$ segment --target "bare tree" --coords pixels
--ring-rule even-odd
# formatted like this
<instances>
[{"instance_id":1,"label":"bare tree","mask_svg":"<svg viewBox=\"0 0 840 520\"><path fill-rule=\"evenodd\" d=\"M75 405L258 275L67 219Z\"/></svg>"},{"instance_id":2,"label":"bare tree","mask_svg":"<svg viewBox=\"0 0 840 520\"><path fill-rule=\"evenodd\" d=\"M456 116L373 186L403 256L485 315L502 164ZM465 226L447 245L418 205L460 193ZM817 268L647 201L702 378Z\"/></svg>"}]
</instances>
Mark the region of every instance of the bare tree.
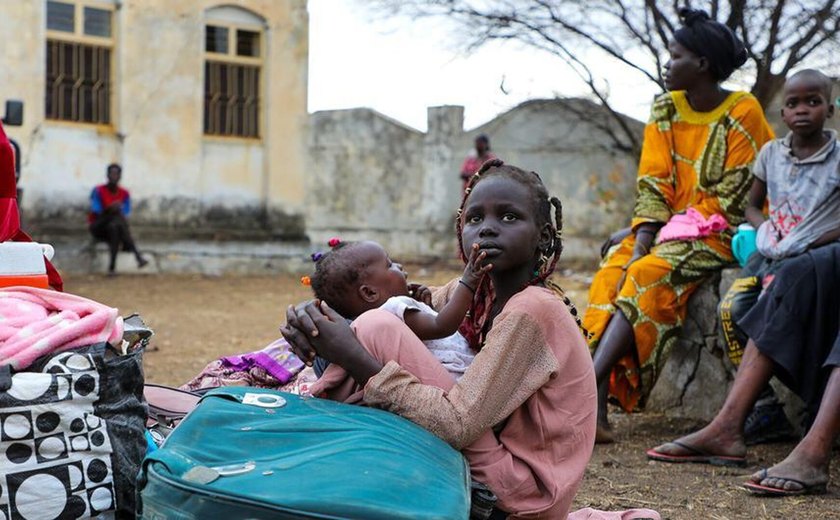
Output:
<instances>
[{"instance_id":1,"label":"bare tree","mask_svg":"<svg viewBox=\"0 0 840 520\"><path fill-rule=\"evenodd\" d=\"M609 77L599 77L581 57L583 51L595 51L636 74L662 87L663 58L666 54L668 42L679 23L675 12L686 3L681 1L631 0L370 0L369 4L378 13L415 17L444 17L456 25L467 49L473 49L493 40L515 40L557 55L585 84L610 117L601 121L601 129L607 133L619 150L636 155L641 151L641 137L611 105ZM749 59L744 75L753 74L751 90L763 106L767 106L779 92L788 73L807 58L814 66L837 67L838 61L830 56L840 50L840 0L710 0L690 3L694 7L707 9L712 17L726 24L738 34L747 47ZM567 109L574 111L575 105L568 102Z\"/></svg>"}]
</instances>

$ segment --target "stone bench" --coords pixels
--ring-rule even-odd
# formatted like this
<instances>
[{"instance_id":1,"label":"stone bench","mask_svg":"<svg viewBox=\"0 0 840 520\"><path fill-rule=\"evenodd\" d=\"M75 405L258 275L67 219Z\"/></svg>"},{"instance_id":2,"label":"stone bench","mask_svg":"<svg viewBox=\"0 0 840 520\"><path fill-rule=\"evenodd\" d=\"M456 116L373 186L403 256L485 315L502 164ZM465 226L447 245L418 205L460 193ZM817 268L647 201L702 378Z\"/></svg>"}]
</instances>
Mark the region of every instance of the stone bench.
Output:
<instances>
[{"instance_id":1,"label":"stone bench","mask_svg":"<svg viewBox=\"0 0 840 520\"><path fill-rule=\"evenodd\" d=\"M727 269L699 287L689 300L686 318L682 331L647 401L646 410L660 412L669 416L689 418L705 421L712 419L722 405L733 380L734 370L728 358L717 309L720 300L738 276L739 269ZM770 383L785 406L785 411L793 424L798 425L804 407L801 401L782 384L774 378Z\"/></svg>"},{"instance_id":2,"label":"stone bench","mask_svg":"<svg viewBox=\"0 0 840 520\"><path fill-rule=\"evenodd\" d=\"M236 274L275 274L279 272L299 273L311 271L310 244L304 241L269 241L263 242L241 241L177 240L139 240L141 251L150 263L143 270L138 269L133 253L120 252L117 261L117 272L127 274L190 273L209 275ZM101 274L106 272L109 258L107 244L93 242L86 235L45 237L44 242L52 244L56 251L54 263L62 272L80 274Z\"/></svg>"}]
</instances>

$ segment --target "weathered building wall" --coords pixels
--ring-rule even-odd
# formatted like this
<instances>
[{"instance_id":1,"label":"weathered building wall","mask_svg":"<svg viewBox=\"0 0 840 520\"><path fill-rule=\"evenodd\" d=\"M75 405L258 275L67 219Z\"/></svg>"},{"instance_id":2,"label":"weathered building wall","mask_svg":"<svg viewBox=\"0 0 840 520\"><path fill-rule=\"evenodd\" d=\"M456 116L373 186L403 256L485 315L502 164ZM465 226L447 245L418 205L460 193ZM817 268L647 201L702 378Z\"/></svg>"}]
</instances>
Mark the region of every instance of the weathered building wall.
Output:
<instances>
[{"instance_id":1,"label":"weathered building wall","mask_svg":"<svg viewBox=\"0 0 840 520\"><path fill-rule=\"evenodd\" d=\"M46 1L4 2L0 31L4 36L4 52L0 54L0 70L4 70L0 99L19 99L25 101L25 125L6 129L21 144L23 153L21 186L26 190L22 205L31 223L53 225L63 222L83 222L91 187L104 181L106 164L117 161L124 166L124 184L131 189L136 204L135 223L199 229L214 225L243 228L280 226L276 234L303 235L302 222L298 217L303 207L304 175L306 170L308 22L305 0L179 0L98 0L92 5L114 6L113 23L112 124L100 126L45 120ZM251 23L258 21L262 36L260 139L243 139L207 136L203 130L205 24L216 17L239 17Z\"/></svg>"},{"instance_id":2,"label":"weathered building wall","mask_svg":"<svg viewBox=\"0 0 840 520\"><path fill-rule=\"evenodd\" d=\"M567 234L573 237L602 239L619 228L628 224L633 204L637 166L634 159L615 149L610 138L589 119L583 119L567 111L565 103L576 103L583 106L590 105L592 118L605 117L596 106L586 100L535 100L524 103L469 133L465 146L471 146L473 134L484 133L490 136L494 152L508 163L539 173L550 193L564 201L564 220ZM641 136L643 129L642 123L628 119Z\"/></svg>"},{"instance_id":3,"label":"weathered building wall","mask_svg":"<svg viewBox=\"0 0 840 520\"><path fill-rule=\"evenodd\" d=\"M515 108L479 128L464 132L462 107L429 108L428 132L420 132L366 109L306 114L308 24L305 0L185 0L177 2L162 0L63 0L112 9L111 124L103 125L68 123L45 118L47 38L46 2L8 2L0 19L0 33L4 34L4 51L0 56L0 70L6 71L0 86L0 101L17 98L25 102L24 126L7 128L22 147L23 210L28 229L49 240L73 230L75 237L86 235L85 219L91 187L104 181L106 164L117 162L124 166L124 185L132 191L135 211L131 218L141 244L147 239L308 239L319 245L332 235L377 239L401 256L450 257L454 254L453 217L462 192L458 171L478 132L489 133L496 153L510 163L540 172L551 192L565 200L567 255L593 257L601 237L625 223L632 200L635 161L613 150L608 137L589 120L564 109L570 101L532 101ZM260 137L246 139L204 135L205 26L222 20L252 26L261 32Z\"/></svg>"},{"instance_id":4,"label":"weathered building wall","mask_svg":"<svg viewBox=\"0 0 840 520\"><path fill-rule=\"evenodd\" d=\"M367 237L379 240L395 254L417 256L450 256L454 254L453 218L460 200L461 184L458 173L463 159L471 151L475 134L486 133L490 136L494 153L507 162L539 173L551 192L564 201L568 256L595 258L596 247L606 235L625 224L631 211L635 184L635 160L612 149L607 137L591 124L568 113L561 101L539 100L525 103L473 130L463 131L463 107L437 107L429 109L429 128L426 134L404 126L368 109L319 112L312 115L310 146L311 163L307 200L307 230L314 243L323 243L330 236L339 234L349 239ZM642 124L634 121L634 125L641 134Z\"/></svg>"}]
</instances>

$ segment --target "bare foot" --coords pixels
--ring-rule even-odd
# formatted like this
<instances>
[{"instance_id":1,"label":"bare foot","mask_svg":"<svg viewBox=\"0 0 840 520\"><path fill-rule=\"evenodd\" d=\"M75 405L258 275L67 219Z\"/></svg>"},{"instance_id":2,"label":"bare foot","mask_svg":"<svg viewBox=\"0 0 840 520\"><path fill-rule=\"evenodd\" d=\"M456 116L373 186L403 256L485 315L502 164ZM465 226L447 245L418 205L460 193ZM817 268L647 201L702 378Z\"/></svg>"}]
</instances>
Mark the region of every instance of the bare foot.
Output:
<instances>
[{"instance_id":1,"label":"bare foot","mask_svg":"<svg viewBox=\"0 0 840 520\"><path fill-rule=\"evenodd\" d=\"M750 482L763 486L784 491L812 491L819 492L824 491L829 479L827 460L814 460L797 447L782 461L768 469L762 470L753 474L750 478Z\"/></svg>"},{"instance_id":2,"label":"bare foot","mask_svg":"<svg viewBox=\"0 0 840 520\"><path fill-rule=\"evenodd\" d=\"M661 454L677 456L692 455L699 453L729 457L744 457L746 453L746 446L742 435L735 431L726 431L711 424L698 431L680 438L673 442L669 442L656 447L652 450Z\"/></svg>"}]
</instances>

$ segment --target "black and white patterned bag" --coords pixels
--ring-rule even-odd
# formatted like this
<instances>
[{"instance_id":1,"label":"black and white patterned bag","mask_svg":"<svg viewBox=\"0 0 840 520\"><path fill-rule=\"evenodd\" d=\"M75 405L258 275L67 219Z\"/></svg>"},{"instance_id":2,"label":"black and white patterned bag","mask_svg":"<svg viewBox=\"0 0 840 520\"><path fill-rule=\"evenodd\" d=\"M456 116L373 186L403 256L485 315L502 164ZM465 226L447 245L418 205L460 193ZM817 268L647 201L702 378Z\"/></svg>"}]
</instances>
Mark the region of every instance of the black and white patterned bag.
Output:
<instances>
[{"instance_id":1,"label":"black and white patterned bag","mask_svg":"<svg viewBox=\"0 0 840 520\"><path fill-rule=\"evenodd\" d=\"M64 519L115 515L118 519L133 517L135 479L145 451L142 351L117 356L108 345L102 344L48 356L37 361L23 373L0 372L0 520Z\"/></svg>"}]
</instances>

